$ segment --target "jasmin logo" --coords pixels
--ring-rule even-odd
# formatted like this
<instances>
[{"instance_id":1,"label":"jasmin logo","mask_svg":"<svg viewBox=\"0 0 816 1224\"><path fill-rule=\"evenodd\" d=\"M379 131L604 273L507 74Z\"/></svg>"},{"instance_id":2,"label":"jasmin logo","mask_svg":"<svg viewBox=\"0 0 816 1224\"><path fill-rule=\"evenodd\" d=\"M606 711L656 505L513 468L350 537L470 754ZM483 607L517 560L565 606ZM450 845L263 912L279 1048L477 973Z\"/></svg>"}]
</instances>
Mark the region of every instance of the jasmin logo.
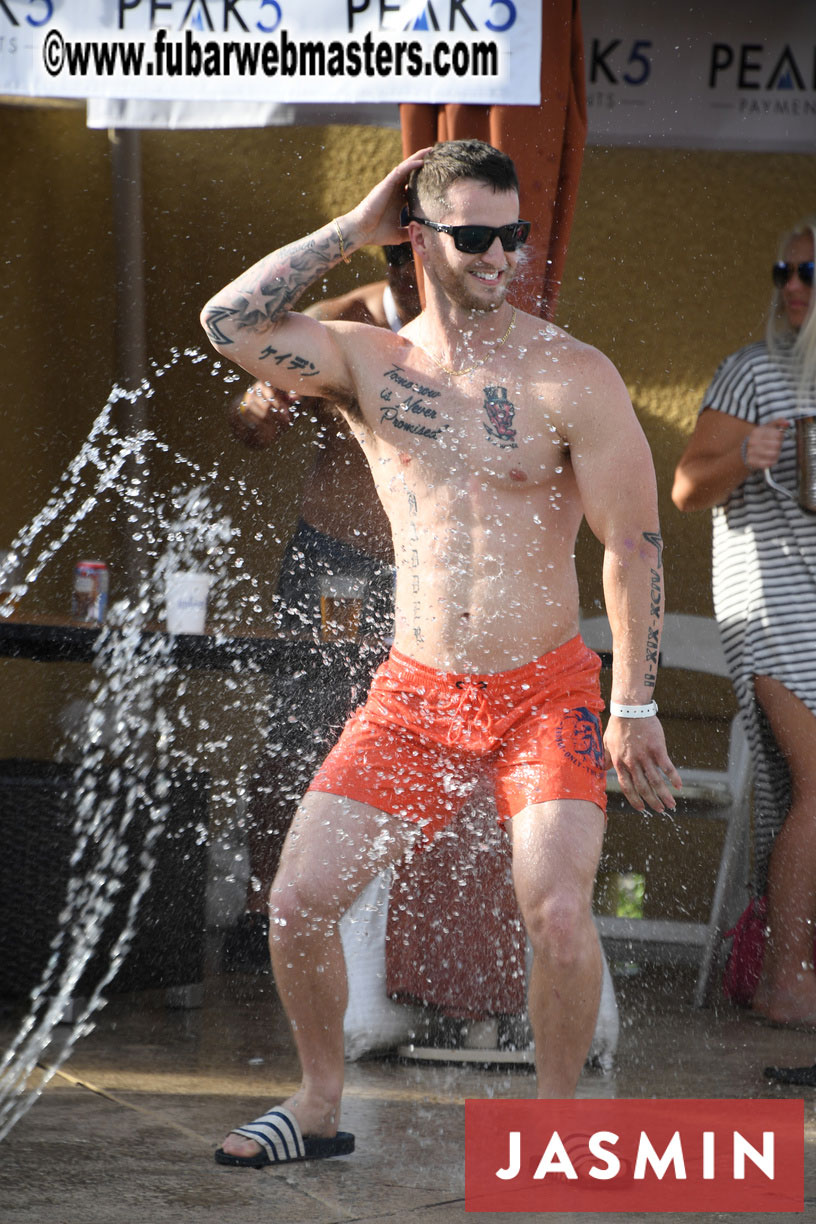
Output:
<instances>
[{"instance_id":1,"label":"jasmin logo","mask_svg":"<svg viewBox=\"0 0 816 1224\"><path fill-rule=\"evenodd\" d=\"M611 1131L597 1131L588 1136L569 1136L566 1143L557 1131L552 1134L532 1176L534 1181L560 1172L569 1179L578 1180L578 1167L590 1177L602 1180L611 1179L632 1168L630 1161L624 1164L614 1150L622 1137ZM686 1154L680 1132L675 1131L662 1153L657 1151L647 1132L641 1131L638 1138L632 1180L642 1180L651 1172L660 1180L667 1176L682 1180L687 1178ZM762 1151L757 1151L739 1131L733 1131L731 1137L731 1151L733 1155L733 1178L740 1180L745 1178L746 1159L752 1160L770 1180L774 1175L774 1131L762 1131ZM509 1167L495 1171L499 1179L515 1179L521 1174L521 1131L510 1131L509 1136ZM702 1138L703 1179L712 1180L716 1177L717 1134L713 1131L703 1131ZM584 1155L584 1146L588 1155L600 1163L594 1163Z\"/></svg>"},{"instance_id":2,"label":"jasmin logo","mask_svg":"<svg viewBox=\"0 0 816 1224\"><path fill-rule=\"evenodd\" d=\"M802 1212L804 1201L804 1118L802 1101L702 1100L492 1101L466 1102L466 1205L468 1212L523 1211L705 1211Z\"/></svg>"}]
</instances>

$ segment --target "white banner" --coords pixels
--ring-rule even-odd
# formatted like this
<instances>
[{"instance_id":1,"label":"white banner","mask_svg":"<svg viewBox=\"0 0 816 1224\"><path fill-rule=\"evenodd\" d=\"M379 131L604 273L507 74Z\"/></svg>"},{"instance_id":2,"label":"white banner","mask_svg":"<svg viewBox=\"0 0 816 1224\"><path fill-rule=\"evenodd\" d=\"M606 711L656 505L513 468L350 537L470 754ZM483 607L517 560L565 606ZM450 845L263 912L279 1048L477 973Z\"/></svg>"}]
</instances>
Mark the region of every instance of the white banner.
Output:
<instances>
[{"instance_id":1,"label":"white banner","mask_svg":"<svg viewBox=\"0 0 816 1224\"><path fill-rule=\"evenodd\" d=\"M94 98L230 101L291 104L353 102L395 103L418 98L425 102L502 103L537 105L540 100L541 5L533 0L310 0L0 0L0 94Z\"/></svg>"},{"instance_id":2,"label":"white banner","mask_svg":"<svg viewBox=\"0 0 816 1224\"><path fill-rule=\"evenodd\" d=\"M91 126L212 127L315 122L374 122L397 125L397 101L537 102L543 0L236 0L0 0L0 93L88 97ZM590 144L816 152L816 0L767 0L681 5L658 0L582 0ZM145 40L142 68L153 62L151 75L125 74L119 58L117 75L74 78L69 91L63 71L51 77L42 65L43 39L54 30L64 39L89 25L89 9L97 13L81 53L92 59L91 45L104 33L116 36L132 58L138 39ZM285 75L284 30L288 39L314 43L310 56L327 56L334 41L335 68L346 67L345 76ZM228 53L221 49L229 41L249 47L263 71L263 49L268 41L278 58L277 75L225 77L214 73ZM496 41L502 79L479 75L473 44ZM471 69L470 77L436 73L428 48L441 47L439 68L459 43L460 70ZM405 75L412 63L405 48L401 54L403 76L396 75L398 40L418 41L420 75ZM195 51L184 49L188 33L196 45L212 43L210 69L194 74ZM367 54L373 75L365 73Z\"/></svg>"},{"instance_id":3,"label":"white banner","mask_svg":"<svg viewBox=\"0 0 816 1224\"><path fill-rule=\"evenodd\" d=\"M689 5L656 0L582 0L590 143L806 152L816 151L816 2L812 0L745 0Z\"/></svg>"}]
</instances>

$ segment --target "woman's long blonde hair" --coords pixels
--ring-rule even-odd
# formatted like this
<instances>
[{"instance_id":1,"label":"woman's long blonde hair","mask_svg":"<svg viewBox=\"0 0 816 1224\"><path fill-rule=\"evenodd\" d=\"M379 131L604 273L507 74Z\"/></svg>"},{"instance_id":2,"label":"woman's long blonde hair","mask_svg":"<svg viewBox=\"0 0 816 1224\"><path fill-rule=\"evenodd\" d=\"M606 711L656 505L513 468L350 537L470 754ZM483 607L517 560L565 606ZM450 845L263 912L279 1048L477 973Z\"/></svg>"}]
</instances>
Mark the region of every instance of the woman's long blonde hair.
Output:
<instances>
[{"instance_id":1,"label":"woman's long blonde hair","mask_svg":"<svg viewBox=\"0 0 816 1224\"><path fill-rule=\"evenodd\" d=\"M798 331L791 327L786 317L781 289L774 287L766 328L766 342L772 355L779 357L783 352L793 360L796 388L796 405L816 410L816 290L812 290L809 310L804 322ZM816 216L811 216L793 227L780 240L777 259L784 260L788 246L793 239L811 234L816 252Z\"/></svg>"}]
</instances>

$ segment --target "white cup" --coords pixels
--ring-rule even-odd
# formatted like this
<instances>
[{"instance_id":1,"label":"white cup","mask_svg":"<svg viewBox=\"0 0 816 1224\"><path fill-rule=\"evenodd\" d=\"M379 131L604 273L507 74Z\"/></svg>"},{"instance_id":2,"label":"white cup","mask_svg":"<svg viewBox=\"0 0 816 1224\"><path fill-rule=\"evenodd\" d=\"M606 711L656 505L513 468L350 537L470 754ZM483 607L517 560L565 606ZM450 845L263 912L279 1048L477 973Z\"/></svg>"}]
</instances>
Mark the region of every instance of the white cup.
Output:
<instances>
[{"instance_id":1,"label":"white cup","mask_svg":"<svg viewBox=\"0 0 816 1224\"><path fill-rule=\"evenodd\" d=\"M205 629L208 593L212 580L210 574L194 571L170 571L166 581L166 624L167 632L173 634L202 634Z\"/></svg>"}]
</instances>

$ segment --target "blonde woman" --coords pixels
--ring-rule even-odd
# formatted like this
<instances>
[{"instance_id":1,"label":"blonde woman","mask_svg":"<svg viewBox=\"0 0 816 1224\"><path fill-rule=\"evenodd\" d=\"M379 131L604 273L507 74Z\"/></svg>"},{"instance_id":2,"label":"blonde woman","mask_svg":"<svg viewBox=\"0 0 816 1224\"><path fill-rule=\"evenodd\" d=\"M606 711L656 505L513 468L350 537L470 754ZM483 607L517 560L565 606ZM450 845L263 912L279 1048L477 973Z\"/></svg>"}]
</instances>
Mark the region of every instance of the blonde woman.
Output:
<instances>
[{"instance_id":1,"label":"blonde woman","mask_svg":"<svg viewBox=\"0 0 816 1224\"><path fill-rule=\"evenodd\" d=\"M715 612L755 763L755 888L767 897L768 937L760 980L752 1001L754 1011L777 1024L816 1026L816 973L812 970L816 911L816 584L816 518L798 505L796 439L791 425L797 416L816 413L816 312L812 306L816 216L796 226L783 237L771 271L774 289L765 340L740 349L721 364L707 392L693 435L677 467L672 497L680 511L713 509L713 580ZM765 477L790 491L787 497Z\"/></svg>"}]
</instances>

